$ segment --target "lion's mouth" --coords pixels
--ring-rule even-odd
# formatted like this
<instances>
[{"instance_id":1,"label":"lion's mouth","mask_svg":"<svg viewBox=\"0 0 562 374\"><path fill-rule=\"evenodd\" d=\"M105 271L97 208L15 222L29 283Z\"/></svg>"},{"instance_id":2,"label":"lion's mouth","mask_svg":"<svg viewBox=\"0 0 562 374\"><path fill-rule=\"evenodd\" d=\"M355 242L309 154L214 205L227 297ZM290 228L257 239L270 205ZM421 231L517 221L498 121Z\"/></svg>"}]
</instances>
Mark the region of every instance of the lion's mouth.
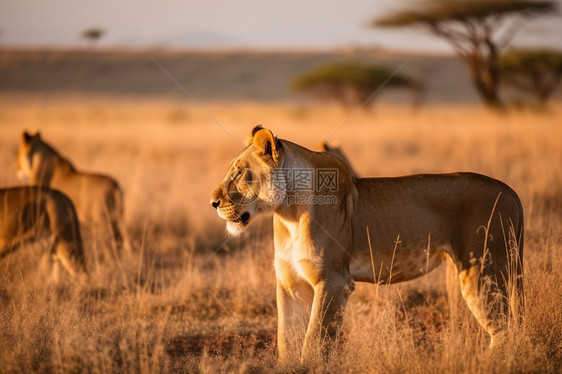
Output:
<instances>
[{"instance_id":1,"label":"lion's mouth","mask_svg":"<svg viewBox=\"0 0 562 374\"><path fill-rule=\"evenodd\" d=\"M250 213L248 212L244 212L235 222L243 224L245 226L249 223L250 215Z\"/></svg>"},{"instance_id":2,"label":"lion's mouth","mask_svg":"<svg viewBox=\"0 0 562 374\"><path fill-rule=\"evenodd\" d=\"M244 212L240 215L233 219L227 219L230 221L234 223L238 223L244 225L242 226L246 226L249 222L250 217L250 213L246 211L247 212Z\"/></svg>"}]
</instances>

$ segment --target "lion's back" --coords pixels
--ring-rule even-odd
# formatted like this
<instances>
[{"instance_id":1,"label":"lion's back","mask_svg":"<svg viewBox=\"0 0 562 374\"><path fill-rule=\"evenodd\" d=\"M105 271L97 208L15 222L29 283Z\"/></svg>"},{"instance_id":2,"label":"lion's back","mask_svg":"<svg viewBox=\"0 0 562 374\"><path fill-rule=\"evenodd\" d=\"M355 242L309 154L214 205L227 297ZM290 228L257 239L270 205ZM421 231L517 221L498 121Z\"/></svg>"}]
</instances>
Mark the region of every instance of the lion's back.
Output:
<instances>
[{"instance_id":1,"label":"lion's back","mask_svg":"<svg viewBox=\"0 0 562 374\"><path fill-rule=\"evenodd\" d=\"M106 175L76 172L72 177L67 179L56 185L56 188L67 193L75 203L81 217L86 218L85 221L98 221L102 220L106 217L119 216L123 214L123 196L121 188L116 180Z\"/></svg>"}]
</instances>

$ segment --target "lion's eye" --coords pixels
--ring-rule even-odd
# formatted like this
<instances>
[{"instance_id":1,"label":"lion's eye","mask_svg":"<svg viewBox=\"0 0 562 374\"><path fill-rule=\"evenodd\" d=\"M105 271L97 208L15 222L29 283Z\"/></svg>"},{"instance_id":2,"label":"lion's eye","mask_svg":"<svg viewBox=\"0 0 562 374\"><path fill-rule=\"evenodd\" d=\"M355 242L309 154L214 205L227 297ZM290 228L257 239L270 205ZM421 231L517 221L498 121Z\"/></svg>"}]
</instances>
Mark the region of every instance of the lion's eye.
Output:
<instances>
[{"instance_id":1,"label":"lion's eye","mask_svg":"<svg viewBox=\"0 0 562 374\"><path fill-rule=\"evenodd\" d=\"M242 173L242 169L240 167L236 167L232 173L232 179L234 180L238 179L241 175Z\"/></svg>"},{"instance_id":2,"label":"lion's eye","mask_svg":"<svg viewBox=\"0 0 562 374\"><path fill-rule=\"evenodd\" d=\"M238 180L242 179L242 177L246 174L245 171L246 170L240 169L239 173L237 173L236 179Z\"/></svg>"}]
</instances>

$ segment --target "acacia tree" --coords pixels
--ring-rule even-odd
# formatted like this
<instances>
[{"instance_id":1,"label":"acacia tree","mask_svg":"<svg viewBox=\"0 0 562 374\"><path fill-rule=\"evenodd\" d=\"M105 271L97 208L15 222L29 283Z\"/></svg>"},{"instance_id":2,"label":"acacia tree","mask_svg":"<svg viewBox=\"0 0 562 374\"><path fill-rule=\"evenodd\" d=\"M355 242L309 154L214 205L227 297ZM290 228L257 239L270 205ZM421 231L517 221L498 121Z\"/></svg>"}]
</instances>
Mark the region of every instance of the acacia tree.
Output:
<instances>
[{"instance_id":1,"label":"acacia tree","mask_svg":"<svg viewBox=\"0 0 562 374\"><path fill-rule=\"evenodd\" d=\"M519 89L524 92L529 93L535 96L538 102L539 106L544 107L558 86L562 78L562 51L543 49L516 49L507 52L502 55L500 61L500 66L502 73L502 81Z\"/></svg>"},{"instance_id":2,"label":"acacia tree","mask_svg":"<svg viewBox=\"0 0 562 374\"><path fill-rule=\"evenodd\" d=\"M373 21L372 25L388 27L409 26L419 25L435 35L444 39L451 44L457 54L467 65L470 71L472 83L485 104L491 107L501 107L501 102L498 92L500 78L499 57L500 51L508 45L517 31L521 28L521 21L545 14L556 12L556 0L425 0L417 3L409 9L394 12Z\"/></svg>"},{"instance_id":3,"label":"acacia tree","mask_svg":"<svg viewBox=\"0 0 562 374\"><path fill-rule=\"evenodd\" d=\"M104 34L104 30L97 28L90 28L85 30L81 33L81 37L87 41L89 47L92 47L95 43L99 41Z\"/></svg>"},{"instance_id":4,"label":"acacia tree","mask_svg":"<svg viewBox=\"0 0 562 374\"><path fill-rule=\"evenodd\" d=\"M381 66L353 63L337 63L319 67L319 68L306 72L297 77L293 84L293 88L298 91L302 91L310 93L322 99L334 100L342 104L347 107L363 104L373 100L377 89L383 86L389 86L408 88L416 90L419 86L415 80L405 75L393 71L385 67Z\"/></svg>"}]
</instances>

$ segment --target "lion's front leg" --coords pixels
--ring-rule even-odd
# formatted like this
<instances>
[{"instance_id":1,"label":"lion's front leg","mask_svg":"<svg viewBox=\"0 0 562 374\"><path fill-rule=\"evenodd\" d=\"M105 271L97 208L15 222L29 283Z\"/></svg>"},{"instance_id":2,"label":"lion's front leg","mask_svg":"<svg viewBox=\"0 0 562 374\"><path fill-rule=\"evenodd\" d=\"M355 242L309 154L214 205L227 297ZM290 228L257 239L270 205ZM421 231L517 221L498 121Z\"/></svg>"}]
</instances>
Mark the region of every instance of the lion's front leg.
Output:
<instances>
[{"instance_id":1,"label":"lion's front leg","mask_svg":"<svg viewBox=\"0 0 562 374\"><path fill-rule=\"evenodd\" d=\"M335 342L339 335L342 323L344 310L350 295L353 290L354 286L350 276L332 273L326 280L318 282L314 287L314 298L311 316L306 335L301 357L302 363L310 363L323 359L328 352L331 345Z\"/></svg>"},{"instance_id":2,"label":"lion's front leg","mask_svg":"<svg viewBox=\"0 0 562 374\"><path fill-rule=\"evenodd\" d=\"M314 295L312 287L305 283L302 283L297 286L293 285L288 287L278 280L277 285L278 332L278 349L280 362L284 364L298 360L302 349L306 329L309 322L312 304Z\"/></svg>"}]
</instances>

